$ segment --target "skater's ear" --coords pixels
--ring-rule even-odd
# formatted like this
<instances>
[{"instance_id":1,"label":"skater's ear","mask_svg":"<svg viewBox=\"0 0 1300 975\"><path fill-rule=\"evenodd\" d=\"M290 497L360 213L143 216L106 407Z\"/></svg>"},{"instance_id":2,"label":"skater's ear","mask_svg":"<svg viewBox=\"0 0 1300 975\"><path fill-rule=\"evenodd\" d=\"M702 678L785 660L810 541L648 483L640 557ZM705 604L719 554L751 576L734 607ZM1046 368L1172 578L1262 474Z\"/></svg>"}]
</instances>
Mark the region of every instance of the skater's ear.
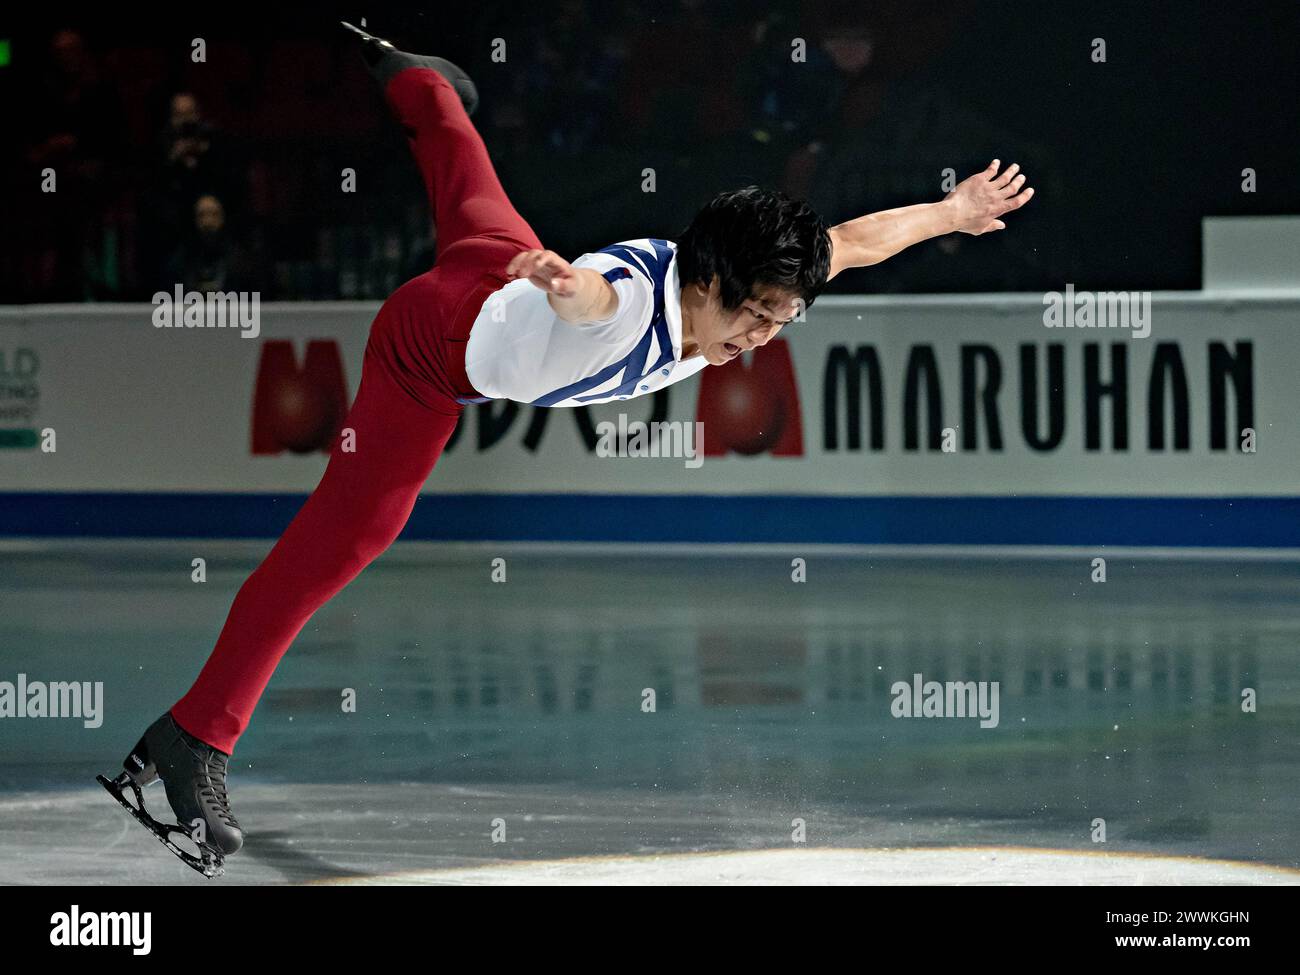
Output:
<instances>
[{"instance_id":1,"label":"skater's ear","mask_svg":"<svg viewBox=\"0 0 1300 975\"><path fill-rule=\"evenodd\" d=\"M698 295L703 299L707 299L711 297L717 297L720 292L720 286L718 278L714 275L707 284L700 281L694 282L694 287Z\"/></svg>"}]
</instances>

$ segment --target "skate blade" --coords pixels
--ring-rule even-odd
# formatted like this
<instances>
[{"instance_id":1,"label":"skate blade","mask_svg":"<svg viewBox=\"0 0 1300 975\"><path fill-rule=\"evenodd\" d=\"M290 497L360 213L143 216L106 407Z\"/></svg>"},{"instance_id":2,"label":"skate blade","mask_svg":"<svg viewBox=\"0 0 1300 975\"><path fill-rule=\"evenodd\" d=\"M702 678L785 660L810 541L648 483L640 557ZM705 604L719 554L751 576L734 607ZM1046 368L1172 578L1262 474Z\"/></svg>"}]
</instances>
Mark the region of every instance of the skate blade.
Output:
<instances>
[{"instance_id":1,"label":"skate blade","mask_svg":"<svg viewBox=\"0 0 1300 975\"><path fill-rule=\"evenodd\" d=\"M126 772L113 781L102 775L97 775L96 779L136 821L142 825L179 859L208 879L224 875L224 855L205 846L199 845L197 855L178 846L172 839L173 834L183 837L188 844L194 842L182 828L157 821L146 811L140 788ZM131 805L123 791L124 786L133 790L137 805Z\"/></svg>"}]
</instances>

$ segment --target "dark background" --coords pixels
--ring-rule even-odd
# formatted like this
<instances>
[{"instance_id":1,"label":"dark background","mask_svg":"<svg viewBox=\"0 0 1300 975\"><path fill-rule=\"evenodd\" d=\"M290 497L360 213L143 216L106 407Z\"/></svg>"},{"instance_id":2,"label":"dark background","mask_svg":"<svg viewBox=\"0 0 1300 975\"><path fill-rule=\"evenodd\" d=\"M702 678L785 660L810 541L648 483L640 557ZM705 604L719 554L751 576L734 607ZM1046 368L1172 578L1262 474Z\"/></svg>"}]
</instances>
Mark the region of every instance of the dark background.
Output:
<instances>
[{"instance_id":1,"label":"dark background","mask_svg":"<svg viewBox=\"0 0 1300 975\"><path fill-rule=\"evenodd\" d=\"M139 300L183 282L187 287L259 290L265 299L380 298L431 263L432 245L422 186L378 91L335 22L343 15L410 50L450 57L474 76L482 99L475 119L511 198L548 246L570 257L633 236L676 236L698 206L720 190L758 181L809 198L832 224L877 209L940 198L943 169L967 176L995 157L1021 163L1038 195L1001 233L979 239L958 234L922 245L884 265L843 274L829 290L866 293L1085 289L1193 289L1200 286L1200 219L1207 215L1297 213L1300 200L1296 3L1208 3L740 2L560 0L544 3L174 7L142 12L121 5L14 7L0 15L0 101L4 114L0 301ZM171 119L173 96L192 93L194 110ZM792 37L808 40L808 63L790 63ZM40 193L41 169L58 172L58 193ZM357 193L340 192L342 168L357 170ZM190 41L207 41L207 63L192 64ZM1242 193L1242 169L1258 172L1258 192ZM507 62L491 62L492 39L506 40ZM642 193L642 169L656 170L657 192ZM1105 38L1107 63L1090 60L1095 37ZM199 198L208 217L202 232L195 221Z\"/></svg>"}]
</instances>

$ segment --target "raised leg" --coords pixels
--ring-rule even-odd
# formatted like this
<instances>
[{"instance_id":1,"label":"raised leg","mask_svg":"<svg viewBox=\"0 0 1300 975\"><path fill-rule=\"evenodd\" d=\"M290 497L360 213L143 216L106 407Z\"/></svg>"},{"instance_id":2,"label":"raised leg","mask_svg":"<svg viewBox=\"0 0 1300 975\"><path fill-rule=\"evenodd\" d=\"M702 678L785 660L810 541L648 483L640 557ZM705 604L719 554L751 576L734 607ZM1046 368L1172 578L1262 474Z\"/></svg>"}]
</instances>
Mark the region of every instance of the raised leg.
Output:
<instances>
[{"instance_id":1,"label":"raised leg","mask_svg":"<svg viewBox=\"0 0 1300 975\"><path fill-rule=\"evenodd\" d=\"M437 229L439 258L456 243L478 237L504 239L517 244L519 249L541 248L537 236L512 205L498 179L485 146L451 84L437 71L427 68L409 68L398 73L386 83L385 96L407 137L423 178Z\"/></svg>"}]
</instances>

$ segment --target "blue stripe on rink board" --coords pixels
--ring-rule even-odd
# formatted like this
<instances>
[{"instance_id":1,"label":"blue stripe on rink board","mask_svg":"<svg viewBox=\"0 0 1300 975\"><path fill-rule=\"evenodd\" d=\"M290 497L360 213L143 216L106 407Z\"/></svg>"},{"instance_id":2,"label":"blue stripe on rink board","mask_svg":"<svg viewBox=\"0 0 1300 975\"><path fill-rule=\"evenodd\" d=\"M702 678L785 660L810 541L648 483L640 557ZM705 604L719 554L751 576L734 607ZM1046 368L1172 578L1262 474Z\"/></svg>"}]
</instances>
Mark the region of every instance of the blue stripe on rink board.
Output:
<instances>
[{"instance_id":1,"label":"blue stripe on rink board","mask_svg":"<svg viewBox=\"0 0 1300 975\"><path fill-rule=\"evenodd\" d=\"M401 538L411 540L439 540L883 544L1300 547L1300 497L1165 498L1028 496L1024 497L875 497L543 494L429 495L422 495ZM265 538L278 536L305 500L305 495L213 493L0 493L0 537L168 537Z\"/></svg>"}]
</instances>

